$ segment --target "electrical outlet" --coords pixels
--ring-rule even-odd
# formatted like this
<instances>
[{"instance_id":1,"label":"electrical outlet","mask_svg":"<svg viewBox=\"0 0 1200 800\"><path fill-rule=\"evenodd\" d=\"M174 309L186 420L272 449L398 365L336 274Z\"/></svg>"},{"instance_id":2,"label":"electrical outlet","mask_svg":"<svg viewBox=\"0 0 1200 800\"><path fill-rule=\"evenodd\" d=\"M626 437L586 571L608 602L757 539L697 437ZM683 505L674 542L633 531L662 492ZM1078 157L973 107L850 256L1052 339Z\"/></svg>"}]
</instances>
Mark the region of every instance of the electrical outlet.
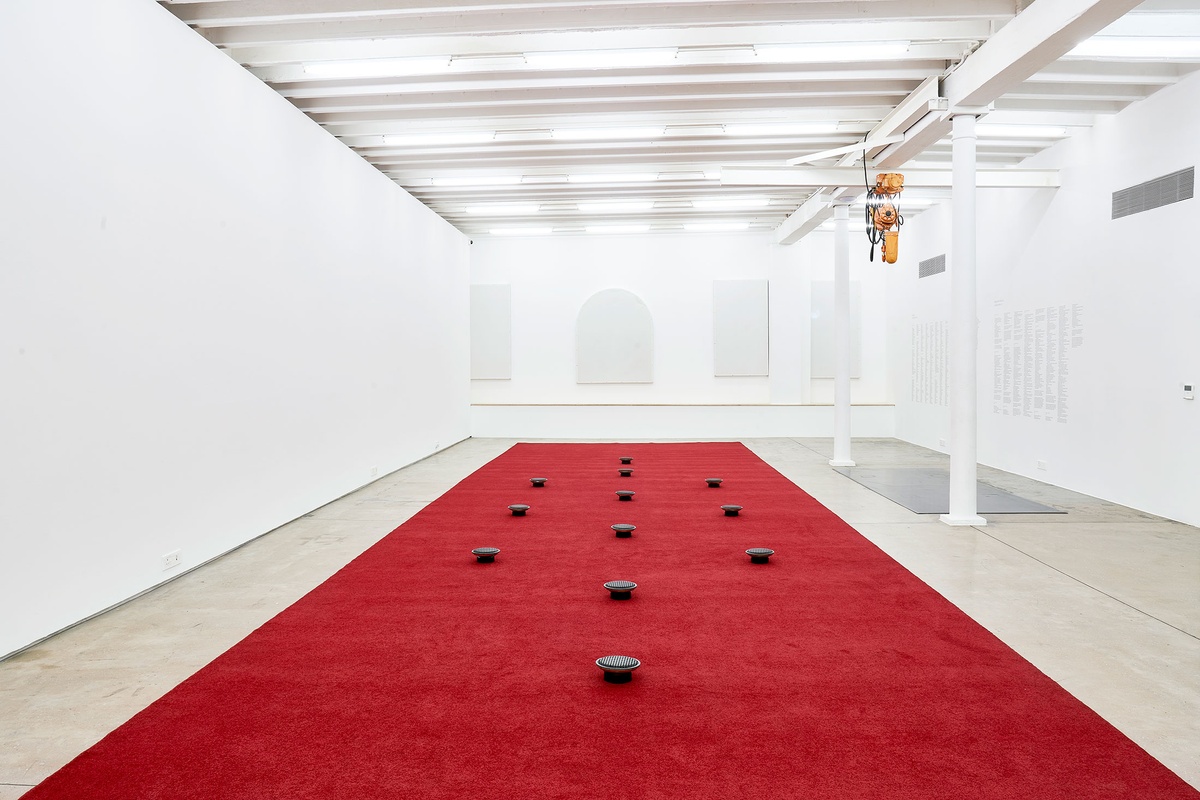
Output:
<instances>
[{"instance_id":1,"label":"electrical outlet","mask_svg":"<svg viewBox=\"0 0 1200 800\"><path fill-rule=\"evenodd\" d=\"M1194 391L1195 385L1190 383L1185 383L1187 384L1182 384L1183 392L1183 398L1188 400L1192 400L1195 396Z\"/></svg>"},{"instance_id":2,"label":"electrical outlet","mask_svg":"<svg viewBox=\"0 0 1200 800\"><path fill-rule=\"evenodd\" d=\"M947 440L943 438L939 438L938 441L938 446L944 448L947 446Z\"/></svg>"},{"instance_id":3,"label":"electrical outlet","mask_svg":"<svg viewBox=\"0 0 1200 800\"><path fill-rule=\"evenodd\" d=\"M1042 470L1047 470L1047 462L1044 460L1038 460L1036 463L1037 469Z\"/></svg>"},{"instance_id":4,"label":"electrical outlet","mask_svg":"<svg viewBox=\"0 0 1200 800\"><path fill-rule=\"evenodd\" d=\"M165 571L179 566L181 561L181 550L176 550L162 556L162 569Z\"/></svg>"},{"instance_id":5,"label":"electrical outlet","mask_svg":"<svg viewBox=\"0 0 1200 800\"><path fill-rule=\"evenodd\" d=\"M373 466L370 470L370 475L373 479L378 476L378 471L379 471L377 466Z\"/></svg>"}]
</instances>

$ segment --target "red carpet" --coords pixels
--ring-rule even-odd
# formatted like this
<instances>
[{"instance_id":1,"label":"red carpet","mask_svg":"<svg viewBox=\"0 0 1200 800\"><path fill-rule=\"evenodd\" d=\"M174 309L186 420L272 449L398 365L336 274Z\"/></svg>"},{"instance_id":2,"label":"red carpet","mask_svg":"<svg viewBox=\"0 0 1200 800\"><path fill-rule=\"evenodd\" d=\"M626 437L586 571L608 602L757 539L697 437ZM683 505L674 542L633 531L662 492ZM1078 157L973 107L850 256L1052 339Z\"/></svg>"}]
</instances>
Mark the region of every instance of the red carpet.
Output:
<instances>
[{"instance_id":1,"label":"red carpet","mask_svg":"<svg viewBox=\"0 0 1200 800\"><path fill-rule=\"evenodd\" d=\"M846 798L1057 800L1072 798L1163 800L1200 797L1191 787L739 444L520 445L478 471L333 577L28 794L30 800L130 798L645 798ZM608 654L633 655L644 662L629 685L608 685L592 662ZM630 601L612 601L601 583L624 578L640 584ZM468 552L479 545L502 548L495 564L477 564ZM743 550L758 545L778 551L767 565L752 565ZM618 455L634 455L634 477L618 478ZM633 539L615 539L609 524L637 524ZM510 517L506 505L521 502L533 506L526 518ZM722 516L722 502L746 507L738 519ZM636 489L633 502L617 502L614 490ZM529 487L534 475L551 478L543 490ZM724 477L723 487L709 490L702 478Z\"/></svg>"}]
</instances>

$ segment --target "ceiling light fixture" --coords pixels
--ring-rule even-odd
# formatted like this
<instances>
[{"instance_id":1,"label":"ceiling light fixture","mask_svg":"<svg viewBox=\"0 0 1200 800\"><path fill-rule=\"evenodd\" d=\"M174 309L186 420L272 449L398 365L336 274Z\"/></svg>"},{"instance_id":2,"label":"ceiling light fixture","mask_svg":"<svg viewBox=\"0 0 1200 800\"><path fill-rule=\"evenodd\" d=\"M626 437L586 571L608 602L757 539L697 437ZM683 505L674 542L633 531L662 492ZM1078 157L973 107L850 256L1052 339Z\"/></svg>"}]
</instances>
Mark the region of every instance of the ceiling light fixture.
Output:
<instances>
[{"instance_id":1,"label":"ceiling light fixture","mask_svg":"<svg viewBox=\"0 0 1200 800\"><path fill-rule=\"evenodd\" d=\"M784 136L814 134L830 134L838 132L838 127L835 123L813 122L782 122L772 123L733 123L724 125L725 136Z\"/></svg>"},{"instance_id":2,"label":"ceiling light fixture","mask_svg":"<svg viewBox=\"0 0 1200 800\"><path fill-rule=\"evenodd\" d=\"M658 177L658 173L587 173L583 174L571 174L567 176L569 183L626 183L655 181Z\"/></svg>"},{"instance_id":3,"label":"ceiling light fixture","mask_svg":"<svg viewBox=\"0 0 1200 800\"><path fill-rule=\"evenodd\" d=\"M466 144L478 144L490 142L495 138L495 131L462 131L458 132L392 134L383 136L384 145L413 146L459 145Z\"/></svg>"},{"instance_id":4,"label":"ceiling light fixture","mask_svg":"<svg viewBox=\"0 0 1200 800\"><path fill-rule=\"evenodd\" d=\"M636 49L572 51L528 52L524 54L527 66L534 69L607 69L671 65L675 59L677 48L642 48Z\"/></svg>"},{"instance_id":5,"label":"ceiling light fixture","mask_svg":"<svg viewBox=\"0 0 1200 800\"><path fill-rule=\"evenodd\" d=\"M684 223L684 229L691 232L722 232L746 230L750 227L748 222L708 222L704 223Z\"/></svg>"},{"instance_id":6,"label":"ceiling light fixture","mask_svg":"<svg viewBox=\"0 0 1200 800\"><path fill-rule=\"evenodd\" d=\"M522 182L522 176L504 176L436 177L431 178L431 184L435 186L450 187L480 187L510 185L516 185Z\"/></svg>"},{"instance_id":7,"label":"ceiling light fixture","mask_svg":"<svg viewBox=\"0 0 1200 800\"><path fill-rule=\"evenodd\" d=\"M595 214L618 213L637 213L651 210L654 206L654 201L614 201L612 202L582 202L577 204L578 210L583 213Z\"/></svg>"},{"instance_id":8,"label":"ceiling light fixture","mask_svg":"<svg viewBox=\"0 0 1200 800\"><path fill-rule=\"evenodd\" d=\"M489 230L489 234L501 236L540 236L552 234L553 229L549 227L525 227L523 228L494 228Z\"/></svg>"},{"instance_id":9,"label":"ceiling light fixture","mask_svg":"<svg viewBox=\"0 0 1200 800\"><path fill-rule=\"evenodd\" d=\"M539 210L538 204L482 204L467 206L465 210L467 214L476 215L503 216L536 214Z\"/></svg>"},{"instance_id":10,"label":"ceiling light fixture","mask_svg":"<svg viewBox=\"0 0 1200 800\"><path fill-rule=\"evenodd\" d=\"M649 232L650 225L603 225L599 226L586 226L587 233L604 234L617 234L640 233Z\"/></svg>"},{"instance_id":11,"label":"ceiling light fixture","mask_svg":"<svg viewBox=\"0 0 1200 800\"><path fill-rule=\"evenodd\" d=\"M1069 132L1065 126L1026 124L988 123L982 122L977 125L977 132L980 137L997 138L1062 138L1067 136Z\"/></svg>"},{"instance_id":12,"label":"ceiling light fixture","mask_svg":"<svg viewBox=\"0 0 1200 800\"><path fill-rule=\"evenodd\" d=\"M727 198L709 198L692 200L693 209L710 210L730 210L764 208L771 202L768 197L729 197Z\"/></svg>"},{"instance_id":13,"label":"ceiling light fixture","mask_svg":"<svg viewBox=\"0 0 1200 800\"><path fill-rule=\"evenodd\" d=\"M1163 36L1159 37L1138 37L1094 36L1082 42L1065 55L1069 58L1091 58L1131 60L1200 59L1200 38Z\"/></svg>"},{"instance_id":14,"label":"ceiling light fixture","mask_svg":"<svg viewBox=\"0 0 1200 800\"><path fill-rule=\"evenodd\" d=\"M902 56L908 52L910 42L906 41L879 41L875 42L856 42L797 44L755 44L755 51L758 60L774 63L840 62L885 60Z\"/></svg>"},{"instance_id":15,"label":"ceiling light fixture","mask_svg":"<svg viewBox=\"0 0 1200 800\"><path fill-rule=\"evenodd\" d=\"M304 73L318 77L333 78L400 77L434 74L448 71L451 60L450 56L438 56L436 57L424 57L331 61L310 63L303 66Z\"/></svg>"},{"instance_id":16,"label":"ceiling light fixture","mask_svg":"<svg viewBox=\"0 0 1200 800\"><path fill-rule=\"evenodd\" d=\"M567 140L641 139L657 138L664 135L665 126L629 126L627 127L597 128L575 128L555 129L550 133L554 139Z\"/></svg>"}]
</instances>

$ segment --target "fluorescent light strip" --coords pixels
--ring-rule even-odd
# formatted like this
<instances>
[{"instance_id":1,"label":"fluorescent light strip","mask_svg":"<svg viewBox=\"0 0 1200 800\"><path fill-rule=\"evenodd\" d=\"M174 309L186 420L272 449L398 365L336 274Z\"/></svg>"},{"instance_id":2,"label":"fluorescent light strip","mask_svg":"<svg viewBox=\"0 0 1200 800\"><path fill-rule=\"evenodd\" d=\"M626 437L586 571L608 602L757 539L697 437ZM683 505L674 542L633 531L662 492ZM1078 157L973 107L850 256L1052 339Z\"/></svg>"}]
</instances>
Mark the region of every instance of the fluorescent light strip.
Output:
<instances>
[{"instance_id":1,"label":"fluorescent light strip","mask_svg":"<svg viewBox=\"0 0 1200 800\"><path fill-rule=\"evenodd\" d=\"M840 62L885 60L902 56L908 52L909 41L880 41L878 42L854 42L802 45L780 44L766 44L754 45L758 60L775 63Z\"/></svg>"},{"instance_id":2,"label":"fluorescent light strip","mask_svg":"<svg viewBox=\"0 0 1200 800\"><path fill-rule=\"evenodd\" d=\"M683 226L685 230L693 232L714 232L737 231L749 229L749 223L745 222L708 222L706 223L685 223Z\"/></svg>"},{"instance_id":3,"label":"fluorescent light strip","mask_svg":"<svg viewBox=\"0 0 1200 800\"><path fill-rule=\"evenodd\" d=\"M462 131L456 132L393 134L383 136L384 145L417 146L477 144L491 142L495 137L495 131Z\"/></svg>"},{"instance_id":4,"label":"fluorescent light strip","mask_svg":"<svg viewBox=\"0 0 1200 800\"><path fill-rule=\"evenodd\" d=\"M430 179L433 186L454 187L479 187L513 185L521 184L522 176L513 176L490 176L460 177L456 176L450 177L436 177Z\"/></svg>"},{"instance_id":5,"label":"fluorescent light strip","mask_svg":"<svg viewBox=\"0 0 1200 800\"><path fill-rule=\"evenodd\" d=\"M1068 135L1068 129L1062 126L1024 124L980 123L976 129L979 137L998 138L1062 138Z\"/></svg>"},{"instance_id":6,"label":"fluorescent light strip","mask_svg":"<svg viewBox=\"0 0 1200 800\"><path fill-rule=\"evenodd\" d=\"M479 204L465 207L466 214L477 215L502 216L536 214L539 210L538 204Z\"/></svg>"},{"instance_id":7,"label":"fluorescent light strip","mask_svg":"<svg viewBox=\"0 0 1200 800\"><path fill-rule=\"evenodd\" d=\"M616 201L612 202L578 203L577 207L580 212L601 214L608 213L634 213L648 211L654 207L654 201Z\"/></svg>"},{"instance_id":8,"label":"fluorescent light strip","mask_svg":"<svg viewBox=\"0 0 1200 800\"><path fill-rule=\"evenodd\" d=\"M641 182L650 182L658 179L658 173L590 173L588 174L571 174L567 176L570 183L618 183Z\"/></svg>"},{"instance_id":9,"label":"fluorescent light strip","mask_svg":"<svg viewBox=\"0 0 1200 800\"><path fill-rule=\"evenodd\" d=\"M780 123L760 123L728 124L724 125L725 135L734 136L776 136L818 134L830 134L838 132L837 124L814 122L782 122Z\"/></svg>"},{"instance_id":10,"label":"fluorescent light strip","mask_svg":"<svg viewBox=\"0 0 1200 800\"><path fill-rule=\"evenodd\" d=\"M730 210L763 208L770 204L769 198L763 197L731 197L727 198L713 198L692 200L693 209L710 210Z\"/></svg>"},{"instance_id":11,"label":"fluorescent light strip","mask_svg":"<svg viewBox=\"0 0 1200 800\"><path fill-rule=\"evenodd\" d=\"M563 140L594 140L649 139L664 136L665 126L631 126L629 127L597 128L577 128L555 129L551 132L552 138Z\"/></svg>"},{"instance_id":12,"label":"fluorescent light strip","mask_svg":"<svg viewBox=\"0 0 1200 800\"><path fill-rule=\"evenodd\" d=\"M1096 36L1086 40L1067 53L1065 57L1122 59L1135 60L1200 59L1200 38L1192 37L1134 37Z\"/></svg>"},{"instance_id":13,"label":"fluorescent light strip","mask_svg":"<svg viewBox=\"0 0 1200 800\"><path fill-rule=\"evenodd\" d=\"M553 229L549 227L528 227L524 228L494 228L489 230L489 234L500 236L539 236L550 235L553 233Z\"/></svg>"},{"instance_id":14,"label":"fluorescent light strip","mask_svg":"<svg viewBox=\"0 0 1200 800\"><path fill-rule=\"evenodd\" d=\"M602 225L600 226L586 226L587 233L598 234L619 234L640 233L649 232L650 225Z\"/></svg>"},{"instance_id":15,"label":"fluorescent light strip","mask_svg":"<svg viewBox=\"0 0 1200 800\"><path fill-rule=\"evenodd\" d=\"M638 67L661 66L673 63L677 52L677 48L646 48L634 49L582 51L528 52L524 54L527 66L534 69L608 69Z\"/></svg>"},{"instance_id":16,"label":"fluorescent light strip","mask_svg":"<svg viewBox=\"0 0 1200 800\"><path fill-rule=\"evenodd\" d=\"M423 57L334 61L310 63L303 66L304 73L318 77L335 78L396 77L436 74L448 71L451 60L450 55L449 56Z\"/></svg>"}]
</instances>

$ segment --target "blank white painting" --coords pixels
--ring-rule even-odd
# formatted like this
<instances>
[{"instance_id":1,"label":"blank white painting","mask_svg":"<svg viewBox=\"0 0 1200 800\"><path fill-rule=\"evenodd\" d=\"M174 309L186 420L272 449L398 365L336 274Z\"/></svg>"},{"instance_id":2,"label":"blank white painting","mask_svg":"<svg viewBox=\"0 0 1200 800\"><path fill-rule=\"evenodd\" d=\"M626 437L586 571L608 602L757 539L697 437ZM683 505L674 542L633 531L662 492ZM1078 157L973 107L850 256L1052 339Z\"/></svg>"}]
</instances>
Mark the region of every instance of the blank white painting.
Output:
<instances>
[{"instance_id":1,"label":"blank white painting","mask_svg":"<svg viewBox=\"0 0 1200 800\"><path fill-rule=\"evenodd\" d=\"M607 289L595 294L586 301L579 312L576 325L576 362L578 383L653 383L653 320L649 309L637 295L622 289Z\"/></svg>"},{"instance_id":2,"label":"blank white painting","mask_svg":"<svg viewBox=\"0 0 1200 800\"><path fill-rule=\"evenodd\" d=\"M512 378L512 343L511 286L507 284L481 284L470 286L471 366L471 379L484 380L506 380Z\"/></svg>"},{"instance_id":3,"label":"blank white painting","mask_svg":"<svg viewBox=\"0 0 1200 800\"><path fill-rule=\"evenodd\" d=\"M835 378L834 282L812 282L811 287L811 378ZM861 283L850 282L850 323L851 377L861 377Z\"/></svg>"},{"instance_id":4,"label":"blank white painting","mask_svg":"<svg viewBox=\"0 0 1200 800\"><path fill-rule=\"evenodd\" d=\"M719 377L768 376L769 340L768 281L764 280L713 281L713 319L714 375Z\"/></svg>"}]
</instances>

